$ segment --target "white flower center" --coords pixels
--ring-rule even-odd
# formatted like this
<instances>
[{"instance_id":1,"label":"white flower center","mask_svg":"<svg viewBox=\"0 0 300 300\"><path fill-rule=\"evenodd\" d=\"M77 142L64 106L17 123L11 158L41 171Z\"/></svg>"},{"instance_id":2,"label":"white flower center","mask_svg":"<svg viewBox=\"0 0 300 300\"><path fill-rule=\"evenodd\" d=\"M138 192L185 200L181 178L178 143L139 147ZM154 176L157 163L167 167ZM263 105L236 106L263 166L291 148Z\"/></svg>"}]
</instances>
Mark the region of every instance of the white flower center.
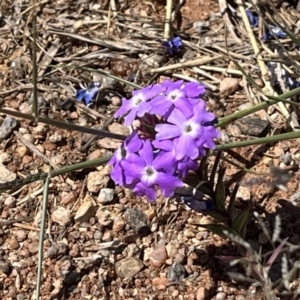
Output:
<instances>
[{"instance_id":1,"label":"white flower center","mask_svg":"<svg viewBox=\"0 0 300 300\"><path fill-rule=\"evenodd\" d=\"M156 178L157 174L157 172L154 168L150 166L146 166L143 171L142 174L142 181L147 182L150 184L154 182Z\"/></svg>"},{"instance_id":2,"label":"white flower center","mask_svg":"<svg viewBox=\"0 0 300 300\"><path fill-rule=\"evenodd\" d=\"M182 91L181 91L177 89L178 90L172 90L167 96L168 99L174 101L175 101L182 95Z\"/></svg>"},{"instance_id":3,"label":"white flower center","mask_svg":"<svg viewBox=\"0 0 300 300\"><path fill-rule=\"evenodd\" d=\"M134 106L138 106L140 103L145 101L144 96L143 98L143 94L137 94L132 97L132 101Z\"/></svg>"}]
</instances>

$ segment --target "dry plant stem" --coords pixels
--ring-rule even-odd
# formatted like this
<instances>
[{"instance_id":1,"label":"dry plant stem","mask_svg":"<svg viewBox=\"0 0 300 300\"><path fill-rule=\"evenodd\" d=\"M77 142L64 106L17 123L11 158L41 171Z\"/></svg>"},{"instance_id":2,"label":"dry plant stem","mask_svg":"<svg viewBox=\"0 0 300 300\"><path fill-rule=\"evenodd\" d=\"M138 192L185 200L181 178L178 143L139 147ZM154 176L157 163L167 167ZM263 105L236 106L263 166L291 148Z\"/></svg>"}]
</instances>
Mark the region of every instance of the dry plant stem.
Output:
<instances>
[{"instance_id":1,"label":"dry plant stem","mask_svg":"<svg viewBox=\"0 0 300 300\"><path fill-rule=\"evenodd\" d=\"M227 1L225 0L219 0L219 5L221 14L223 14L223 17L225 25L229 30L232 36L235 40L237 44L242 44L242 42L237 36L235 32L235 29L232 23L231 22L230 18L227 11Z\"/></svg>"},{"instance_id":2,"label":"dry plant stem","mask_svg":"<svg viewBox=\"0 0 300 300\"><path fill-rule=\"evenodd\" d=\"M153 69L150 70L151 73L157 73L175 69L179 68L188 67L192 67L197 66L208 63L214 61L223 57L223 55L218 55L214 57L206 57L198 59L192 60L185 62L181 63L177 63L172 65L162 67Z\"/></svg>"},{"instance_id":3,"label":"dry plant stem","mask_svg":"<svg viewBox=\"0 0 300 300\"><path fill-rule=\"evenodd\" d=\"M256 38L251 27L250 23L245 11L244 4L242 0L237 0L236 3L238 4L239 10L241 15L248 35L256 57L262 74L262 78L265 84L267 92L268 95L272 95L277 96L271 84L270 79L268 74L268 70L264 62L257 44ZM290 125L294 130L294 124L290 120L290 114L283 103L279 101L278 105L282 113L285 117L286 119L290 121Z\"/></svg>"},{"instance_id":4,"label":"dry plant stem","mask_svg":"<svg viewBox=\"0 0 300 300\"><path fill-rule=\"evenodd\" d=\"M221 82L221 80L212 75L197 67L193 67L192 69L197 73L202 75L213 80L214 82L219 83Z\"/></svg>"},{"instance_id":5,"label":"dry plant stem","mask_svg":"<svg viewBox=\"0 0 300 300\"><path fill-rule=\"evenodd\" d=\"M205 70L217 72L223 73L227 74L226 73L230 74L243 76L243 73L241 71L233 69L228 69L219 67L211 66L201 66L198 68Z\"/></svg>"},{"instance_id":6,"label":"dry plant stem","mask_svg":"<svg viewBox=\"0 0 300 300\"><path fill-rule=\"evenodd\" d=\"M172 76L176 78L178 78L191 82L198 82L199 84L199 81L194 79L194 78L184 75L180 74L173 73ZM218 89L219 88L215 86L206 82L205 85L206 86L213 91L217 91Z\"/></svg>"},{"instance_id":7,"label":"dry plant stem","mask_svg":"<svg viewBox=\"0 0 300 300\"><path fill-rule=\"evenodd\" d=\"M17 206L22 204L26 202L30 199L34 199L33 198L38 196L39 195L43 192L43 187L41 187L41 188L23 198L18 200L17 205ZM50 183L49 188L51 188L55 185L51 184Z\"/></svg>"},{"instance_id":8,"label":"dry plant stem","mask_svg":"<svg viewBox=\"0 0 300 300\"><path fill-rule=\"evenodd\" d=\"M172 6L173 0L167 0L166 11L165 23L164 34L164 38L165 40L169 40L171 37L171 31L172 13Z\"/></svg>"},{"instance_id":9,"label":"dry plant stem","mask_svg":"<svg viewBox=\"0 0 300 300\"><path fill-rule=\"evenodd\" d=\"M245 10L244 5L242 0L237 0L236 3L237 3L247 32L254 51L254 53L258 61L259 66L261 70L262 76L265 81L269 80L268 75L268 71L266 66L263 60L258 47L256 40L256 38L253 32Z\"/></svg>"},{"instance_id":10,"label":"dry plant stem","mask_svg":"<svg viewBox=\"0 0 300 300\"><path fill-rule=\"evenodd\" d=\"M43 268L42 269L43 257L44 239L45 231L45 227L47 211L48 197L49 185L50 181L50 177L49 175L46 179L44 186L43 198L42 207L42 215L40 229L39 243L38 258L38 269L37 276L36 295L36 299L39 300L40 295L41 281L42 274Z\"/></svg>"},{"instance_id":11,"label":"dry plant stem","mask_svg":"<svg viewBox=\"0 0 300 300\"><path fill-rule=\"evenodd\" d=\"M184 4L185 0L179 0L172 14L171 20L172 22L174 21L179 10L183 4Z\"/></svg>"},{"instance_id":12,"label":"dry plant stem","mask_svg":"<svg viewBox=\"0 0 300 300\"><path fill-rule=\"evenodd\" d=\"M37 64L36 45L36 35L37 37L36 30L36 13L35 0L32 1L33 6L32 11L32 23L33 29L32 27L33 32L32 51L33 71L32 70L33 80L33 114L36 121L38 118L38 109L37 90L38 92L37 85Z\"/></svg>"}]
</instances>

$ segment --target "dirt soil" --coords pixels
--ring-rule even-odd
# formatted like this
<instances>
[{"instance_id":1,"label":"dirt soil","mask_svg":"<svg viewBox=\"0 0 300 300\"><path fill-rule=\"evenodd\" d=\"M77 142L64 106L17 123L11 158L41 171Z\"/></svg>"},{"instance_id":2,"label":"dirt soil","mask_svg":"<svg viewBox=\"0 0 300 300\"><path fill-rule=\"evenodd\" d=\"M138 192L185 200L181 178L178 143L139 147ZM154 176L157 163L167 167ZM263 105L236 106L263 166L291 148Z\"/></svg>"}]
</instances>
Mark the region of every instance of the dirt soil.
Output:
<instances>
[{"instance_id":1,"label":"dirt soil","mask_svg":"<svg viewBox=\"0 0 300 300\"><path fill-rule=\"evenodd\" d=\"M259 93L255 90L250 91L241 76L232 75L231 71L237 71L231 57L238 59L258 84L262 83L252 48L243 28L236 17L237 38L228 31L216 0L187 0L181 8L172 7L176 12L172 29L184 40L184 48L176 58L165 55L165 50L157 39L163 39L166 1L110 1L117 6L109 6L109 1L71 1L49 0L36 4L36 24L32 24L32 15L35 11L30 0L0 2L0 99L4 108L31 115L33 91L32 26L37 26L37 79L39 111L41 117L91 128L104 129L117 134L128 134L128 129L112 118L123 97L130 97L132 88L98 73L104 71L127 80L133 77L140 86L167 78L195 78L209 87L206 97L209 109L220 118L258 101ZM244 272L240 266L231 266L220 262L220 256L239 256L237 248L230 242L196 225L212 223L212 219L172 199L167 201L160 195L154 204L133 195L131 191L114 185L109 176L109 166L90 166L92 167L56 176L50 180L40 299L127 299L191 299L199 300L210 299L264 299L261 289L249 288L248 282L238 282L229 278L228 272ZM237 199L241 209L249 200L253 201L254 208L273 229L275 214L281 214L283 222L283 238L288 237L291 243L299 245L299 210L296 205L298 198L300 153L298 139L283 142L235 149L224 154L227 160L223 163L227 168L224 180L228 194L238 181L241 185ZM114 152L120 145L120 141L96 137L92 135L18 117L13 119L5 114L0 113L0 183L58 169L64 166L103 157ZM43 181L39 180L14 187L0 194L0 299L35 299L40 225L42 215ZM256 113L252 118L267 121L268 126L261 136L276 134L288 131L289 126L277 107ZM89 107L75 100L76 89L95 81L101 81L102 87L93 106ZM251 217L247 239L265 253L270 247L255 219ZM254 136L244 128L234 124L223 129L221 142L245 140ZM210 59L207 63L162 71L157 68L204 57ZM201 32L195 31L195 21L208 22ZM258 172L242 174L237 166ZM296 289L299 284L296 278L291 288ZM226 55L225 34L230 55ZM295 8L287 6L286 11L295 12Z\"/></svg>"}]
</instances>

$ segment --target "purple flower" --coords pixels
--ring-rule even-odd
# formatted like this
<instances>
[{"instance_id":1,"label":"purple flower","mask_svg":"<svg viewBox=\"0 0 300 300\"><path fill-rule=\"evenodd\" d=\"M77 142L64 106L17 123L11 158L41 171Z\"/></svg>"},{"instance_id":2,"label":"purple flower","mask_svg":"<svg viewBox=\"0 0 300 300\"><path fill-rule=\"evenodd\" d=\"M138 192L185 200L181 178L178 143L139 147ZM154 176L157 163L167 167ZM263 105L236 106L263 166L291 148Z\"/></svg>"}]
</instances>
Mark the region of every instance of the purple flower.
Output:
<instances>
[{"instance_id":1,"label":"purple flower","mask_svg":"<svg viewBox=\"0 0 300 300\"><path fill-rule=\"evenodd\" d=\"M184 178L190 170L196 170L198 166L198 158L206 155L207 150L216 148L214 140L219 136L219 132L214 126L216 119L214 115L206 110L206 102L200 98L205 92L205 86L193 82L185 83L181 81L172 82L166 79L162 84L158 84L133 92L132 98L128 100L124 99L122 105L115 115L117 117L125 115L125 125L129 125L136 119L140 121L139 129L124 141L122 147L118 149L109 163L113 166L111 173L111 177L117 184L133 189L134 193L140 196L146 195L149 200L155 200L158 187L162 192L163 196L168 197L173 196L175 188L180 187L184 184L180 178Z\"/></svg>"},{"instance_id":2,"label":"purple flower","mask_svg":"<svg viewBox=\"0 0 300 300\"><path fill-rule=\"evenodd\" d=\"M121 163L122 161L127 159L133 162L138 161L138 156L134 153L136 153L141 149L142 145L142 140L140 140L138 135L136 131L134 131L123 143L121 147L117 150L111 159L108 163L113 166L113 168L110 174L111 177L117 185L125 186L127 184L131 184L133 180L126 172L127 171L122 168Z\"/></svg>"},{"instance_id":3,"label":"purple flower","mask_svg":"<svg viewBox=\"0 0 300 300\"><path fill-rule=\"evenodd\" d=\"M190 170L196 170L198 167L198 163L195 161L186 156L182 159L178 161L177 159L176 161L176 153L175 149L174 144L171 140L167 140L161 141L155 140L151 143L153 144L155 148L161 149L156 158L157 162L158 162L164 166L164 170L169 173L179 174L177 175L184 178Z\"/></svg>"},{"instance_id":4,"label":"purple flower","mask_svg":"<svg viewBox=\"0 0 300 300\"><path fill-rule=\"evenodd\" d=\"M212 145L211 141L214 138L218 131L212 125L210 131L203 126L203 123L211 121L216 117L213 114L206 111L206 101L200 100L193 110L194 114L188 119L179 109L174 109L168 119L169 124L160 124L156 125L155 130L158 132L156 136L156 140L173 140L176 154L176 160L181 160L186 156L193 160L199 157L200 154L198 141L202 141L203 146ZM213 137L209 137L211 133Z\"/></svg>"},{"instance_id":5,"label":"purple flower","mask_svg":"<svg viewBox=\"0 0 300 300\"><path fill-rule=\"evenodd\" d=\"M143 117L145 113L149 112L151 108L151 104L149 101L155 96L156 96L162 92L162 87L156 83L155 85L144 88L133 92L132 98L128 100L124 98L122 100L122 104L118 111L114 115L116 118L121 116L126 115L124 119L124 126L130 126L137 116L139 117Z\"/></svg>"},{"instance_id":6,"label":"purple flower","mask_svg":"<svg viewBox=\"0 0 300 300\"><path fill-rule=\"evenodd\" d=\"M182 89L185 94L186 97L189 98L196 98L203 96L205 92L205 86L199 83L195 82L188 82L183 85Z\"/></svg>"},{"instance_id":7,"label":"purple flower","mask_svg":"<svg viewBox=\"0 0 300 300\"><path fill-rule=\"evenodd\" d=\"M161 84L164 89L164 93L154 97L151 103L152 108L150 112L152 114L156 114L161 116L166 117L171 113L174 108L178 108L186 117L190 117L193 113L193 108L199 101L199 99L194 99L194 97L204 94L205 89L202 85L195 83L189 83L183 86L183 81L172 82L168 80L166 80Z\"/></svg>"},{"instance_id":8,"label":"purple flower","mask_svg":"<svg viewBox=\"0 0 300 300\"><path fill-rule=\"evenodd\" d=\"M177 171L180 176L184 178L185 178L188 172L188 171L193 170L193 171L197 170L198 166L198 163L194 160L191 159L187 156L186 155L183 159L177 162ZM202 155L203 156L206 154Z\"/></svg>"},{"instance_id":9,"label":"purple flower","mask_svg":"<svg viewBox=\"0 0 300 300\"><path fill-rule=\"evenodd\" d=\"M136 184L133 190L138 196L146 195L149 200L151 201L155 200L156 196L156 188L159 187L165 197L171 197L174 193L174 188L183 186L183 182L175 176L164 171L164 162L158 159L154 152L154 150L149 140L143 142L143 146L139 152L139 160L134 162L129 159L121 161L122 168L126 170L126 175L133 179L132 183Z\"/></svg>"},{"instance_id":10,"label":"purple flower","mask_svg":"<svg viewBox=\"0 0 300 300\"><path fill-rule=\"evenodd\" d=\"M81 89L77 90L76 95L76 100L80 101L84 100L84 101L87 106L91 105L96 94L99 90L101 85L99 82L91 82L86 89Z\"/></svg>"}]
</instances>

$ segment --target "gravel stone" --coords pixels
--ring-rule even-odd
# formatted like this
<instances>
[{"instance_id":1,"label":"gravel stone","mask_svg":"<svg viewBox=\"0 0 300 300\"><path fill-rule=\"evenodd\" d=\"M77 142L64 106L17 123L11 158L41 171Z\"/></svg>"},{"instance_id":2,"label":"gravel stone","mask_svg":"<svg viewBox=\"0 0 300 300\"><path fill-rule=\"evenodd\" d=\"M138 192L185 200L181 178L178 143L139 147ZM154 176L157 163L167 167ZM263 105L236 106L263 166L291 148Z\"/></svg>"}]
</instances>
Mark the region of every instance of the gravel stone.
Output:
<instances>
[{"instance_id":1,"label":"gravel stone","mask_svg":"<svg viewBox=\"0 0 300 300\"><path fill-rule=\"evenodd\" d=\"M51 216L52 221L57 223L62 226L64 226L70 222L71 221L70 212L69 210L63 207L59 207L54 210Z\"/></svg>"},{"instance_id":2,"label":"gravel stone","mask_svg":"<svg viewBox=\"0 0 300 300\"><path fill-rule=\"evenodd\" d=\"M147 224L147 220L146 216L141 210L137 209L132 209L130 208L126 210L124 215L125 221L131 228L135 230L135 232L139 234L146 235L150 232L150 229L148 225Z\"/></svg>"},{"instance_id":3,"label":"gravel stone","mask_svg":"<svg viewBox=\"0 0 300 300\"><path fill-rule=\"evenodd\" d=\"M150 255L149 260L150 258L150 263L153 267L157 267L158 268L162 267L165 262L166 261L168 257L167 252L165 246L160 246L154 250Z\"/></svg>"},{"instance_id":4,"label":"gravel stone","mask_svg":"<svg viewBox=\"0 0 300 300\"><path fill-rule=\"evenodd\" d=\"M106 204L111 203L114 199L114 189L108 188L105 188L101 189L97 199L97 202L100 204Z\"/></svg>"},{"instance_id":5,"label":"gravel stone","mask_svg":"<svg viewBox=\"0 0 300 300\"><path fill-rule=\"evenodd\" d=\"M15 118L8 116L6 116L0 127L0 143L10 135L16 127L17 126L17 122Z\"/></svg>"},{"instance_id":6,"label":"gravel stone","mask_svg":"<svg viewBox=\"0 0 300 300\"><path fill-rule=\"evenodd\" d=\"M0 262L0 272L5 273L3 274L9 275L9 274L11 271L11 267L7 262L1 261Z\"/></svg>"},{"instance_id":7,"label":"gravel stone","mask_svg":"<svg viewBox=\"0 0 300 300\"><path fill-rule=\"evenodd\" d=\"M177 262L174 262L170 268L169 267L168 274L168 279L171 281L175 282L179 282L183 280L185 276L186 272L186 271L183 265Z\"/></svg>"},{"instance_id":8,"label":"gravel stone","mask_svg":"<svg viewBox=\"0 0 300 300\"><path fill-rule=\"evenodd\" d=\"M134 257L129 257L131 258L126 258L117 262L116 261L115 268L116 272L119 277L124 278L129 278L133 276L139 272L143 267L143 264L138 258Z\"/></svg>"},{"instance_id":9,"label":"gravel stone","mask_svg":"<svg viewBox=\"0 0 300 300\"><path fill-rule=\"evenodd\" d=\"M267 130L269 126L269 121L260 119L258 118L244 118L237 120L235 123L241 131L243 134L251 136L260 137L265 136L267 132Z\"/></svg>"}]
</instances>

